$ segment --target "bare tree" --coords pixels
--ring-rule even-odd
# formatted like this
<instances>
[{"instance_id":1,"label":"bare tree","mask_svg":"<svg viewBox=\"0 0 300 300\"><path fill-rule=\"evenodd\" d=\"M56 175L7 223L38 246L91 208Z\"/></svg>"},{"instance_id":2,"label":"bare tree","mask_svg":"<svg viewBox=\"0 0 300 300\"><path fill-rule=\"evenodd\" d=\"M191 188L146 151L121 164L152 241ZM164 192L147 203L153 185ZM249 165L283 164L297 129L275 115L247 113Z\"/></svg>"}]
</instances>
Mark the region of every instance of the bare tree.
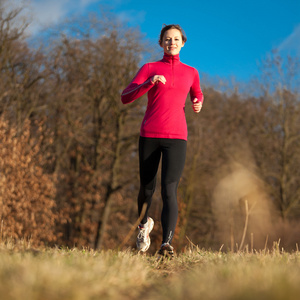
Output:
<instances>
[{"instance_id":1,"label":"bare tree","mask_svg":"<svg viewBox=\"0 0 300 300\"><path fill-rule=\"evenodd\" d=\"M265 145L268 149L269 155L265 157L265 164L261 159L261 165L265 170L265 178L269 185L269 189L275 203L281 213L282 219L288 219L299 215L300 200L299 187L300 180L297 166L300 159L299 145L300 141L300 129L299 118L300 114L299 107L299 80L300 68L299 59L289 57L283 58L275 50L263 63L263 80L264 85L262 89L264 95L264 99L269 107L265 109L265 123L260 122L260 131L266 138ZM266 143L268 141L272 143Z\"/></svg>"},{"instance_id":2,"label":"bare tree","mask_svg":"<svg viewBox=\"0 0 300 300\"><path fill-rule=\"evenodd\" d=\"M128 152L130 140L129 130L124 129L125 120L132 117L134 107L141 107L138 103L127 107L122 105L120 101L120 92L129 82L137 70L143 47L138 39L139 33L131 30L118 28L110 22L103 23L98 20L92 19L83 24L83 30L80 26L68 27L69 36L63 35L49 51L47 67L51 74L48 87L52 93L47 100L48 111L54 116L49 124L54 131L54 138L55 172L62 175L61 197L59 196L59 207L64 207L70 214L65 226L65 238L78 244L88 244L93 247L101 247L109 218L112 203L117 191L123 187L129 176L122 178L121 172L123 156L131 156ZM84 181L87 186L84 190L82 183L82 176L84 169L89 170L88 181Z\"/></svg>"}]
</instances>

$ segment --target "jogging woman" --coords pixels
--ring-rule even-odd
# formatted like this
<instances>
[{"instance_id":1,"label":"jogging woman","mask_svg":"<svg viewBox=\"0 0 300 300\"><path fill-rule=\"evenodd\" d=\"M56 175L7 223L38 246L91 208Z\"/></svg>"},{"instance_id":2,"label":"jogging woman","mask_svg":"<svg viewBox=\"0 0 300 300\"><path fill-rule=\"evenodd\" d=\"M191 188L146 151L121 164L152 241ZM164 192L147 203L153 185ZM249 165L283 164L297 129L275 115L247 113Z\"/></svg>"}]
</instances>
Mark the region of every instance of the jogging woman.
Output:
<instances>
[{"instance_id":1,"label":"jogging woman","mask_svg":"<svg viewBox=\"0 0 300 300\"><path fill-rule=\"evenodd\" d=\"M203 99L198 71L194 68L182 63L179 58L179 53L187 39L180 25L165 25L160 32L159 45L165 50L162 60L144 64L131 82L121 95L121 99L124 104L130 103L147 93L148 103L144 118L141 125L139 145L140 188L138 198L138 212L141 217L143 205L147 203L146 212L142 217L137 238L137 249L143 252L147 251L150 245L150 239L149 235L153 228L155 222L148 215L156 183L156 177L160 159L162 158L161 192L163 203L161 218L163 232L162 244L158 254L173 256L175 251L171 245L178 217L177 190L185 162L187 139L187 127L185 115L185 101L189 92L194 112L199 113L202 107Z\"/></svg>"}]
</instances>

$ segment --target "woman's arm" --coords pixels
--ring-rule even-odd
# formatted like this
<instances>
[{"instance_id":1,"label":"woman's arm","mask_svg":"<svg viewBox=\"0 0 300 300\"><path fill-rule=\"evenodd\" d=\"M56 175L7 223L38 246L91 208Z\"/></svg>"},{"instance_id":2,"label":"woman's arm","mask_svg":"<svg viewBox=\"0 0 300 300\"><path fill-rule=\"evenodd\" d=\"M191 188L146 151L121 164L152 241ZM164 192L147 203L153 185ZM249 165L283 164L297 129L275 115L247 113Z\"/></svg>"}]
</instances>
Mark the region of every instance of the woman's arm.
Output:
<instances>
[{"instance_id":1,"label":"woman's arm","mask_svg":"<svg viewBox=\"0 0 300 300\"><path fill-rule=\"evenodd\" d=\"M141 67L141 68L131 82L124 90L121 95L121 100L123 104L127 104L132 102L143 95L148 91L154 86L154 84L149 77L149 66L150 65L146 64L145 65Z\"/></svg>"},{"instance_id":2,"label":"woman's arm","mask_svg":"<svg viewBox=\"0 0 300 300\"><path fill-rule=\"evenodd\" d=\"M204 97L200 86L200 80L198 71L195 68L194 70L195 74L194 76L194 80L190 90L190 97L192 102L193 110L197 113L199 113L202 107L203 101L204 101Z\"/></svg>"}]
</instances>

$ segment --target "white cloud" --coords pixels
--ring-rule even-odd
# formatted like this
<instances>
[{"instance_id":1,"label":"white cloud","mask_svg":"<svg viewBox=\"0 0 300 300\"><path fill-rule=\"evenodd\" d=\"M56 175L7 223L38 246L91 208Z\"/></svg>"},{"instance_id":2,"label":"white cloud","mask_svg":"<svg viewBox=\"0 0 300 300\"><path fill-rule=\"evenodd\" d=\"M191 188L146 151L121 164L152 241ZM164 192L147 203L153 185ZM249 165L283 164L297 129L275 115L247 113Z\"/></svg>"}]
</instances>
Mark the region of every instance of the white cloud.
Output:
<instances>
[{"instance_id":1,"label":"white cloud","mask_svg":"<svg viewBox=\"0 0 300 300\"><path fill-rule=\"evenodd\" d=\"M298 24L290 35L285 39L283 41L278 47L278 51L281 53L286 53L290 54L299 55L300 57L300 24Z\"/></svg>"},{"instance_id":2,"label":"white cloud","mask_svg":"<svg viewBox=\"0 0 300 300\"><path fill-rule=\"evenodd\" d=\"M31 5L33 17L33 21L29 29L33 34L38 31L44 26L48 26L59 23L61 21L72 11L78 6L78 1L66 0L45 0L41 1L37 0L32 0Z\"/></svg>"},{"instance_id":3,"label":"white cloud","mask_svg":"<svg viewBox=\"0 0 300 300\"><path fill-rule=\"evenodd\" d=\"M34 16L38 21L39 23L43 24L48 25L52 23L56 23L68 13L70 1L68 0L61 0L57 1L49 0L46 0L42 1L33 1L32 6Z\"/></svg>"},{"instance_id":4,"label":"white cloud","mask_svg":"<svg viewBox=\"0 0 300 300\"><path fill-rule=\"evenodd\" d=\"M85 7L89 5L100 1L98 0L80 0L80 6Z\"/></svg>"},{"instance_id":5,"label":"white cloud","mask_svg":"<svg viewBox=\"0 0 300 300\"><path fill-rule=\"evenodd\" d=\"M138 25L144 22L145 20L146 13L145 11L127 10L119 13L118 12L118 17L121 22L129 23L131 25Z\"/></svg>"},{"instance_id":6,"label":"white cloud","mask_svg":"<svg viewBox=\"0 0 300 300\"><path fill-rule=\"evenodd\" d=\"M7 6L12 7L26 6L22 17L27 19L30 23L27 32L30 35L34 35L46 27L58 24L68 17L72 17L72 15L80 15L84 13L94 5L111 3L108 5L116 7L124 0L52 0L3 0L7 2ZM127 23L132 26L137 26L145 21L146 13L145 11L137 11L132 9L119 12L116 15L118 20L121 22Z\"/></svg>"},{"instance_id":7,"label":"white cloud","mask_svg":"<svg viewBox=\"0 0 300 300\"><path fill-rule=\"evenodd\" d=\"M101 0L31 0L27 1L23 0L8 0L7 6L12 8L15 7L25 6L25 9L23 13L31 22L30 26L28 28L29 34L34 34L41 30L43 27L57 24L67 17L74 13L79 14L85 10L88 6L94 3L101 2Z\"/></svg>"}]
</instances>

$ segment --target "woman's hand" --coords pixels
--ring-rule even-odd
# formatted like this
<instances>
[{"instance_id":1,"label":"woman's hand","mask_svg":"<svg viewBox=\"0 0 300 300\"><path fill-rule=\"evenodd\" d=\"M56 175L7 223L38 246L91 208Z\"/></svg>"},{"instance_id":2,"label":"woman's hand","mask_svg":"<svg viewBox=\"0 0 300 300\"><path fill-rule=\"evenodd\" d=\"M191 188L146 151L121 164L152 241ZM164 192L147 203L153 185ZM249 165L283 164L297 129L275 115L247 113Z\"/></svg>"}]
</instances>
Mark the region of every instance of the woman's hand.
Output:
<instances>
[{"instance_id":1,"label":"woman's hand","mask_svg":"<svg viewBox=\"0 0 300 300\"><path fill-rule=\"evenodd\" d=\"M199 113L200 112L202 107L202 103L199 101L198 100L196 97L193 101L193 102L192 106L195 113Z\"/></svg>"},{"instance_id":2,"label":"woman's hand","mask_svg":"<svg viewBox=\"0 0 300 300\"><path fill-rule=\"evenodd\" d=\"M157 83L162 82L164 85L166 82L166 80L164 76L162 75L156 75L154 76L150 79L153 84L159 84Z\"/></svg>"}]
</instances>

